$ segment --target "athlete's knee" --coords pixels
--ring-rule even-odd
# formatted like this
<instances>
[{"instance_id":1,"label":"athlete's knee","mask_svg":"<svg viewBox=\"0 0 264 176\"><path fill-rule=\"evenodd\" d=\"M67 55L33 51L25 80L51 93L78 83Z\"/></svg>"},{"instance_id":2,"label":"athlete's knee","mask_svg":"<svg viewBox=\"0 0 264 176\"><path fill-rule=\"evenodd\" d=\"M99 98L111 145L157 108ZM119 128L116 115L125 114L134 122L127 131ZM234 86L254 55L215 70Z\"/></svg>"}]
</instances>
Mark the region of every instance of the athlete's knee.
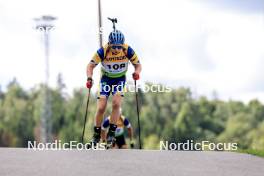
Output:
<instances>
[{"instance_id":1,"label":"athlete's knee","mask_svg":"<svg viewBox=\"0 0 264 176\"><path fill-rule=\"evenodd\" d=\"M120 99L116 98L118 99L113 99L112 104L113 109L119 109L121 106L121 99Z\"/></svg>"},{"instance_id":2,"label":"athlete's knee","mask_svg":"<svg viewBox=\"0 0 264 176\"><path fill-rule=\"evenodd\" d=\"M97 111L99 114L104 114L106 107L106 105L102 104L98 106Z\"/></svg>"},{"instance_id":3,"label":"athlete's knee","mask_svg":"<svg viewBox=\"0 0 264 176\"><path fill-rule=\"evenodd\" d=\"M128 147L125 143L125 145L123 145L122 144L121 149L128 149Z\"/></svg>"}]
</instances>

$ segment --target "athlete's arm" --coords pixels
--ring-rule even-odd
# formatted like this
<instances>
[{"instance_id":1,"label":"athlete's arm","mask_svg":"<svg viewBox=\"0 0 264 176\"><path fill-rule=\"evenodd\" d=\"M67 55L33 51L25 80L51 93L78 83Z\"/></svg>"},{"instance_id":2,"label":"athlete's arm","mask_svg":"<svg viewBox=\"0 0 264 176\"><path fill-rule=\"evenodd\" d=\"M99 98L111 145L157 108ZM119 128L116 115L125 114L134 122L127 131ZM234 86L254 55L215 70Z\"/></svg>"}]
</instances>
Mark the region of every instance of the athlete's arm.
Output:
<instances>
[{"instance_id":1,"label":"athlete's arm","mask_svg":"<svg viewBox=\"0 0 264 176\"><path fill-rule=\"evenodd\" d=\"M87 65L86 72L87 78L92 78L93 76L93 70L96 66L97 65L91 63L91 62Z\"/></svg>"},{"instance_id":2,"label":"athlete's arm","mask_svg":"<svg viewBox=\"0 0 264 176\"><path fill-rule=\"evenodd\" d=\"M93 74L93 71L96 66L100 63L102 58L103 58L104 50L103 48L100 48L94 55L90 62L87 66L86 72L87 76L87 78L92 78Z\"/></svg>"},{"instance_id":3,"label":"athlete's arm","mask_svg":"<svg viewBox=\"0 0 264 176\"><path fill-rule=\"evenodd\" d=\"M126 128L128 129L128 135L130 140L132 141L133 139L133 129L131 125L130 128Z\"/></svg>"},{"instance_id":4,"label":"athlete's arm","mask_svg":"<svg viewBox=\"0 0 264 176\"><path fill-rule=\"evenodd\" d=\"M140 75L142 68L141 63L140 63L136 53L135 52L130 46L128 46L127 55L128 58L133 65L135 69L134 73L137 73L135 74Z\"/></svg>"},{"instance_id":5,"label":"athlete's arm","mask_svg":"<svg viewBox=\"0 0 264 176\"><path fill-rule=\"evenodd\" d=\"M138 64L134 64L135 72L133 73L138 73L136 74L140 75L142 68L141 64L140 63Z\"/></svg>"},{"instance_id":6,"label":"athlete's arm","mask_svg":"<svg viewBox=\"0 0 264 176\"><path fill-rule=\"evenodd\" d=\"M133 129L131 125L131 124L127 118L124 118L124 124L128 131L128 135L130 140L132 141L133 139Z\"/></svg>"},{"instance_id":7,"label":"athlete's arm","mask_svg":"<svg viewBox=\"0 0 264 176\"><path fill-rule=\"evenodd\" d=\"M87 78L92 78L93 74L93 71L96 66L96 65L91 62L87 65L86 74L87 74Z\"/></svg>"}]
</instances>

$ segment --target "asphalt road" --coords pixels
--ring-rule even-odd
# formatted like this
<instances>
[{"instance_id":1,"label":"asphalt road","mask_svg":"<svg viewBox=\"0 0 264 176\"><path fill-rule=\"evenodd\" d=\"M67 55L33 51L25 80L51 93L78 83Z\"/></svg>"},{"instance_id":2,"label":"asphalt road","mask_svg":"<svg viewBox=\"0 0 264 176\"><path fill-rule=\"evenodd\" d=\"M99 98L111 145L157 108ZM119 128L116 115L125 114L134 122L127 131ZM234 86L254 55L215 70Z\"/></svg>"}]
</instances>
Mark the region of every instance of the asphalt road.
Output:
<instances>
[{"instance_id":1,"label":"asphalt road","mask_svg":"<svg viewBox=\"0 0 264 176\"><path fill-rule=\"evenodd\" d=\"M36 151L19 148L0 148L0 176L56 176L60 175L65 176L102 176L100 175L109 176L113 175L118 176L127 176L131 175L144 176L151 176L155 175L162 176L171 176L169 175L178 176L264 176L264 159L252 155L227 152L210 152L164 151L132 150L118 150L96 151L79 151L75 150L69 151Z\"/></svg>"}]
</instances>

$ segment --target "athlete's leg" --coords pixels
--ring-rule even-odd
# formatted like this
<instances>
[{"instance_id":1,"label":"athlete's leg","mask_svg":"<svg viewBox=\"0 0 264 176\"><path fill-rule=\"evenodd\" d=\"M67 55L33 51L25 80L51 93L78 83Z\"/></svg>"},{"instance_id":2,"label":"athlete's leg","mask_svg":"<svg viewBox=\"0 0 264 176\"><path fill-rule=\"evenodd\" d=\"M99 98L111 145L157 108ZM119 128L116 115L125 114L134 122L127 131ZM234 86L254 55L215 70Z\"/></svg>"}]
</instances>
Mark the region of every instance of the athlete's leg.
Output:
<instances>
[{"instance_id":1,"label":"athlete's leg","mask_svg":"<svg viewBox=\"0 0 264 176\"><path fill-rule=\"evenodd\" d=\"M97 109L95 117L95 125L96 127L100 127L102 123L103 118L107 105L107 98L105 96L101 96L97 101Z\"/></svg>"},{"instance_id":2,"label":"athlete's leg","mask_svg":"<svg viewBox=\"0 0 264 176\"><path fill-rule=\"evenodd\" d=\"M95 145L91 147L96 147L94 146L100 141L101 135L101 126L103 118L104 113L106 108L107 102L107 98L100 97L97 102L97 109L95 117L95 121L94 132L93 137L91 141L91 145Z\"/></svg>"},{"instance_id":3,"label":"athlete's leg","mask_svg":"<svg viewBox=\"0 0 264 176\"><path fill-rule=\"evenodd\" d=\"M95 127L101 127L102 122L103 118L107 105L107 100L110 94L110 91L112 90L108 90L108 88L110 85L109 81L110 81L108 77L102 76L100 82L98 94L97 99L97 108L95 118Z\"/></svg>"},{"instance_id":4,"label":"athlete's leg","mask_svg":"<svg viewBox=\"0 0 264 176\"><path fill-rule=\"evenodd\" d=\"M125 143L125 145L123 145L122 144L121 149L128 149L128 147Z\"/></svg>"},{"instance_id":5,"label":"athlete's leg","mask_svg":"<svg viewBox=\"0 0 264 176\"><path fill-rule=\"evenodd\" d=\"M115 144L112 148L113 149L119 149L118 145Z\"/></svg>"},{"instance_id":6,"label":"athlete's leg","mask_svg":"<svg viewBox=\"0 0 264 176\"><path fill-rule=\"evenodd\" d=\"M122 96L118 93L114 95L113 94L112 103L112 111L110 119L110 123L112 124L116 124L117 121L120 116L120 109L122 101Z\"/></svg>"},{"instance_id":7,"label":"athlete's leg","mask_svg":"<svg viewBox=\"0 0 264 176\"><path fill-rule=\"evenodd\" d=\"M112 90L112 96L113 94L112 101L112 112L110 118L110 125L107 137L107 142L109 147L113 147L112 146L115 141L115 131L117 127L116 122L117 124L117 121L120 116L120 110L122 99L124 85L125 81L125 77L123 77L119 78L113 79Z\"/></svg>"},{"instance_id":8,"label":"athlete's leg","mask_svg":"<svg viewBox=\"0 0 264 176\"><path fill-rule=\"evenodd\" d=\"M107 105L107 97L108 97L110 93L109 91L105 91L104 86L105 88L108 84L108 80L104 77L102 77L100 81L99 89L100 87L97 104L97 108L95 118L95 122L94 131L93 140L92 138L91 143L96 144L100 141L101 135L101 126L103 118L104 113Z\"/></svg>"},{"instance_id":9,"label":"athlete's leg","mask_svg":"<svg viewBox=\"0 0 264 176\"><path fill-rule=\"evenodd\" d=\"M109 148L112 148L112 146L115 142L115 131L117 127L116 123L118 118L119 118L120 115L120 111L121 103L122 98L120 94L115 94L114 96L113 94L112 103L112 112L110 118L110 125L109 130L107 136L107 144Z\"/></svg>"},{"instance_id":10,"label":"athlete's leg","mask_svg":"<svg viewBox=\"0 0 264 176\"><path fill-rule=\"evenodd\" d=\"M117 121L121 114L120 115L120 111L122 100L123 95L124 97L124 90L126 79L124 75L123 77L119 78L118 79L112 90L112 96L113 94L112 103L112 111L110 119L110 123L115 124L116 124Z\"/></svg>"},{"instance_id":11,"label":"athlete's leg","mask_svg":"<svg viewBox=\"0 0 264 176\"><path fill-rule=\"evenodd\" d=\"M125 149L129 148L127 147L125 139L124 134L123 135L116 137L116 145L117 145L119 149Z\"/></svg>"}]
</instances>

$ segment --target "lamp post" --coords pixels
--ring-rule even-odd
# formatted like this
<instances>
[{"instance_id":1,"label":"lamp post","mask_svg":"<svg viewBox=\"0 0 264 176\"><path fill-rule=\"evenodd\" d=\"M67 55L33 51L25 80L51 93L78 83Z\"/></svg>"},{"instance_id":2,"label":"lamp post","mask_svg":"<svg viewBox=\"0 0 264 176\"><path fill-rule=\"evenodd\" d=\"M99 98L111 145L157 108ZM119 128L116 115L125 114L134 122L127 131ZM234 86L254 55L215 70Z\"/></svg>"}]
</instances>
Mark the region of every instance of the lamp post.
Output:
<instances>
[{"instance_id":1,"label":"lamp post","mask_svg":"<svg viewBox=\"0 0 264 176\"><path fill-rule=\"evenodd\" d=\"M103 45L103 35L102 20L102 15L101 4L101 0L98 0L98 20L99 34L99 47L102 47Z\"/></svg>"},{"instance_id":2,"label":"lamp post","mask_svg":"<svg viewBox=\"0 0 264 176\"><path fill-rule=\"evenodd\" d=\"M45 64L45 77L44 90L43 94L44 94L43 108L41 114L41 134L40 139L41 137L41 142L46 143L51 142L52 138L51 133L52 128L51 119L52 114L51 107L51 97L49 91L49 41L49 37L50 31L55 28L54 27L53 23L56 18L52 16L46 15L44 16L39 17L41 18L36 18L34 19L36 23L36 30L40 31L43 33L44 41Z\"/></svg>"}]
</instances>

